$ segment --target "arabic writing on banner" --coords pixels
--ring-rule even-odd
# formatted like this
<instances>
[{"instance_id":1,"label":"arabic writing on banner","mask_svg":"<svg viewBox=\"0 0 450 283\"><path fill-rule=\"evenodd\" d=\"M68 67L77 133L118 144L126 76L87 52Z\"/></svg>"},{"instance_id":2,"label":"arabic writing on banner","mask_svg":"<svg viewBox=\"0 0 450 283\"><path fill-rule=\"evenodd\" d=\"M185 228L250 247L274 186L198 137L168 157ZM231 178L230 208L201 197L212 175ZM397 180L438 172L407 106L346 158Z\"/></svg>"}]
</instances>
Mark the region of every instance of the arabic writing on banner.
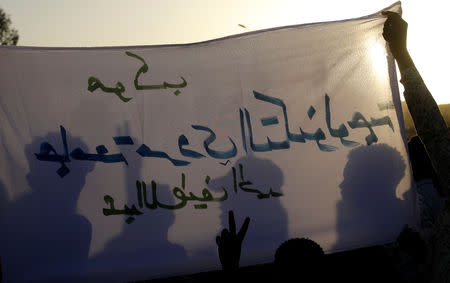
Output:
<instances>
[{"instance_id":1,"label":"arabic writing on banner","mask_svg":"<svg viewBox=\"0 0 450 283\"><path fill-rule=\"evenodd\" d=\"M394 69L381 34L384 17L378 14L346 21L279 28L196 44L121 48L50 49L41 48L0 48L0 136L0 197L2 236L2 264L7 278L12 280L93 278L110 282L147 279L221 268L214 239L222 227L226 227L228 211L233 209L238 220L247 216L252 219L242 250L241 265L270 262L278 245L291 237L309 237L317 242L328 252L365 246L394 240L403 225L414 221L410 171L402 131ZM398 11L401 5L397 4L388 9Z\"/></svg>"},{"instance_id":2,"label":"arabic writing on banner","mask_svg":"<svg viewBox=\"0 0 450 283\"><path fill-rule=\"evenodd\" d=\"M249 112L244 108L249 135L250 150L254 152L261 152L290 149L290 142L304 143L309 139L317 144L319 150L327 152L336 151L338 147L321 143L322 140L326 140L326 135L320 127L313 133L304 132L300 127L300 133L290 133L289 128L288 117L285 104L281 99L274 98L254 91L255 98L282 107L284 119L284 127L286 131L286 140L277 142L272 141L267 136L267 143L255 144L253 140L253 134ZM127 159L122 153L108 154L107 148L103 145L96 146L97 154L87 153L78 147L72 150L69 155L66 136L66 129L60 125L61 139L64 150L64 154L58 154L52 145L44 141L40 146L40 152L35 154L36 158L41 161L59 162L62 166L55 172L62 178L71 171L65 164L71 160L94 161L108 163L118 163L122 162L128 165ZM184 207L188 200L206 201L225 201L228 196L227 190L223 189L225 194L219 198L213 198L211 194L206 188L202 190L203 198L198 197L190 192L188 198L184 192L186 175L182 172L181 179L181 189L174 186L173 195L182 202L176 205L166 205L158 202L156 193L157 185L152 179L152 192L153 204L147 203L146 183L136 180L137 193L140 207L143 208L143 197L146 208L153 209L159 207L167 209L179 209ZM377 142L378 138L372 127L386 125L394 131L393 124L388 115L380 118L370 118L370 122L359 112L355 112L351 121L347 121L350 128L368 128L368 135L364 138L367 145ZM227 151L220 151L209 148L216 139L216 135L210 128L200 125L192 125L193 129L209 132L209 136L203 141L203 146L209 157L228 160L218 163L225 166L229 163L229 159L235 157L238 151L235 142L229 137L232 148ZM330 100L329 96L325 94L325 102L326 126L331 137L338 138L343 146L352 147L359 145L359 142L343 139L350 136L345 124L340 124L339 128L331 128ZM166 158L175 166L188 166L192 161L173 159L165 152L150 149L147 145L143 144L135 151L140 157ZM111 209L103 209L104 215L116 215L120 214L133 215L143 214L133 205L131 209L126 206L123 210L115 210L114 205L114 200L110 195L105 195L104 202L110 205ZM240 189L247 192L257 193L257 197L261 199L273 196L278 197L282 194L271 191L265 194L258 190L243 187L252 183L248 181L244 181L242 165L239 164L241 181L239 185ZM188 140L185 135L180 135L178 139L178 146L181 155L190 158L205 158L205 155L182 147L189 144ZM112 138L116 145L134 145L133 139L129 136L116 136ZM247 139L244 128L244 112L239 108L240 125L242 130L243 150L247 152L245 139ZM278 118L274 116L261 119L261 125L266 126L279 124ZM233 171L234 192L236 192L236 168L232 167ZM308 112L308 117L312 119L316 110L311 106ZM206 204L193 206L197 208L207 208ZM126 223L132 223L135 218L129 217ZM210 177L206 175L205 184L209 183Z\"/></svg>"}]
</instances>

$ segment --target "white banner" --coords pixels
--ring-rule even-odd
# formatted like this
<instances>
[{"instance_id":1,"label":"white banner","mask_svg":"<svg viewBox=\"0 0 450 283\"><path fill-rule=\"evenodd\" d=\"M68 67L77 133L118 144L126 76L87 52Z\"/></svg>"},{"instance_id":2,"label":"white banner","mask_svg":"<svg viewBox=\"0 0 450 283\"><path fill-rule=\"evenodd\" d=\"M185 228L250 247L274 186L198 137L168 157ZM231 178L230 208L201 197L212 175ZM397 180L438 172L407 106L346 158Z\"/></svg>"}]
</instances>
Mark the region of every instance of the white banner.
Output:
<instances>
[{"instance_id":1,"label":"white banner","mask_svg":"<svg viewBox=\"0 0 450 283\"><path fill-rule=\"evenodd\" d=\"M291 237L308 237L320 244L327 253L394 241L404 225L415 221L410 168L405 145L395 67L381 35L385 18L377 13L370 16L350 20L277 28L194 44L178 45L105 48L36 48L4 47L0 49L0 162L1 256L4 275L8 280L53 279L61 281L94 279L108 282L147 279L220 269L215 237L227 223L228 210L233 209L239 227L247 215L251 221L242 249L241 266L270 262L279 244ZM399 2L388 9L400 11Z\"/></svg>"}]
</instances>

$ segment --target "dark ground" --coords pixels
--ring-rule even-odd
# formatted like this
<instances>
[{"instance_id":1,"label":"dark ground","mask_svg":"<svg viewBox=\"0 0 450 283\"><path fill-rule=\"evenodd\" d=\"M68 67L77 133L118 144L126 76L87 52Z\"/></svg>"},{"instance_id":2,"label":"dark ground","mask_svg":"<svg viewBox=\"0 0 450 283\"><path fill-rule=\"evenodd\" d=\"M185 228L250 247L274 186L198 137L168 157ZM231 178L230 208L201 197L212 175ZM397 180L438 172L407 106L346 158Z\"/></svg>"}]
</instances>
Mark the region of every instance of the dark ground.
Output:
<instances>
[{"instance_id":1,"label":"dark ground","mask_svg":"<svg viewBox=\"0 0 450 283\"><path fill-rule=\"evenodd\" d=\"M405 258L399 258L392 244L387 246L378 246L325 255L325 264L320 268L316 278L306 278L302 277L301 266L291 282L356 282L360 283L371 282L422 282L410 274L416 272L415 265L405 265ZM237 273L230 276L219 270L215 271L144 281L138 283L155 283L208 282L223 282L238 283L232 281L247 282L283 282L276 272L275 266L271 263L266 264L243 267Z\"/></svg>"}]
</instances>

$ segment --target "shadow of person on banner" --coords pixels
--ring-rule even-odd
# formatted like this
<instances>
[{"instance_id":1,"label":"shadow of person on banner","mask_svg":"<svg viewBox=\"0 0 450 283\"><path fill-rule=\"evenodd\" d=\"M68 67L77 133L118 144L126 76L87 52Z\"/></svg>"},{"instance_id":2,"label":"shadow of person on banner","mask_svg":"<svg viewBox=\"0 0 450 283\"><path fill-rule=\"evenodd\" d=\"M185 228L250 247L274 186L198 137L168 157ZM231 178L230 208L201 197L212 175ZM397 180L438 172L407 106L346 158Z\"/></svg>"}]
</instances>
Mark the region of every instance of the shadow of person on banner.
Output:
<instances>
[{"instance_id":1,"label":"shadow of person on banner","mask_svg":"<svg viewBox=\"0 0 450 283\"><path fill-rule=\"evenodd\" d=\"M344 179L339 186L342 198L337 204L337 242L334 247L335 250L350 250L365 247L371 245L376 247L359 252L357 250L345 253L346 256L335 262L334 266L345 278L365 281L378 280L383 276L388 276L387 260L380 246L375 245L393 242L400 233L412 211L411 201L409 201L411 190L406 191L402 196L405 200L396 196L397 187L405 175L406 166L405 161L399 152L394 148L385 144L375 144L368 146L360 146L350 151L343 175ZM374 274L372 277L367 274Z\"/></svg>"},{"instance_id":2,"label":"shadow of person on banner","mask_svg":"<svg viewBox=\"0 0 450 283\"><path fill-rule=\"evenodd\" d=\"M258 158L252 154L240 158L228 166L229 172L223 176L210 181L209 188L216 192L222 192L226 190L228 194L228 199L220 203L221 214L220 217L222 228L228 227L229 215L229 211L234 211L234 215L239 218L249 217L251 221L242 246L241 257L241 265L245 266L250 264L267 263L273 262L273 256L280 243L285 242L288 238L288 218L287 213L281 202L281 198L286 197L283 192L284 177L280 168L272 161L268 159Z\"/></svg>"},{"instance_id":3,"label":"shadow of person on banner","mask_svg":"<svg viewBox=\"0 0 450 283\"><path fill-rule=\"evenodd\" d=\"M176 264L186 264L187 257L184 247L169 241L168 236L169 229L175 222L174 210L170 210L159 207L149 208L153 202L152 189L152 179L144 180L142 175L144 159L136 153L136 147L129 147L123 146L120 151L127 159L129 165L124 167L125 182L124 186L126 193L125 199L115 199L115 207L122 210L125 204L132 209L133 205L142 214L130 216L112 215L104 217L116 217L122 220L122 232L106 243L102 252L92 257L90 261L92 274L91 282L120 282L140 280L145 280L151 277L158 277L158 273L165 274L170 273L177 269ZM169 185L156 183L158 176L151 176L155 179L157 201L167 205L174 205L176 201ZM130 131L127 123L123 128L118 128L117 136L130 136ZM164 159L153 158L152 162L168 162ZM133 141L138 140L132 136ZM108 207L105 203L102 207Z\"/></svg>"},{"instance_id":4,"label":"shadow of person on banner","mask_svg":"<svg viewBox=\"0 0 450 283\"><path fill-rule=\"evenodd\" d=\"M89 220L77 212L78 199L85 184L86 175L94 169L94 163L85 161L55 162L38 160L37 155L54 157L58 155L64 155L63 136L62 127L61 132L50 133L43 137L37 137L29 144L25 146L25 156L27 157L30 171L26 176L29 187L19 198L10 201L2 215L2 243L3 271L9 280L57 280L61 278L73 278L78 276L87 260L91 240L92 228ZM72 137L67 133L66 139L69 151L78 147L87 152L89 151L81 138Z\"/></svg>"}]
</instances>

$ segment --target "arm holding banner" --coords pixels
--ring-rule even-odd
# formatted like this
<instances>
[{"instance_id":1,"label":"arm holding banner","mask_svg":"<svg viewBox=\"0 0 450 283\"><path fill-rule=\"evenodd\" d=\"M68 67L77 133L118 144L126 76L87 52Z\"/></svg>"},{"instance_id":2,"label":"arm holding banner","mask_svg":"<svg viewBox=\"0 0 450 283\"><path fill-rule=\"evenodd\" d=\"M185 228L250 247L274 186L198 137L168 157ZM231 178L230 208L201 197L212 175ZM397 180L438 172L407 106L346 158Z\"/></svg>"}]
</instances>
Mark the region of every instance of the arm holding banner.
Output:
<instances>
[{"instance_id":1,"label":"arm holding banner","mask_svg":"<svg viewBox=\"0 0 450 283\"><path fill-rule=\"evenodd\" d=\"M450 198L450 173L448 169L450 166L450 133L443 117L439 110L438 106L421 77L406 47L407 27L407 23L401 18L399 14L391 12L384 12L388 17L385 23L383 35L387 41L393 55L397 62L401 75L401 81L405 89L404 94L407 105L411 113L418 134L425 147L440 181L444 195Z\"/></svg>"},{"instance_id":2,"label":"arm holding banner","mask_svg":"<svg viewBox=\"0 0 450 283\"><path fill-rule=\"evenodd\" d=\"M403 20L399 14L391 12L383 12L387 17L384 27L383 35L388 43L392 53L397 62L401 75L401 82L405 87L404 95L407 105L413 119L417 133L425 147L433 167L437 174L439 183L445 199L445 203L434 228L434 234L430 242L428 263L429 265L429 282L446 282L450 276L450 160L450 132L435 101L427 88L416 67L406 47L407 29L407 23Z\"/></svg>"}]
</instances>

